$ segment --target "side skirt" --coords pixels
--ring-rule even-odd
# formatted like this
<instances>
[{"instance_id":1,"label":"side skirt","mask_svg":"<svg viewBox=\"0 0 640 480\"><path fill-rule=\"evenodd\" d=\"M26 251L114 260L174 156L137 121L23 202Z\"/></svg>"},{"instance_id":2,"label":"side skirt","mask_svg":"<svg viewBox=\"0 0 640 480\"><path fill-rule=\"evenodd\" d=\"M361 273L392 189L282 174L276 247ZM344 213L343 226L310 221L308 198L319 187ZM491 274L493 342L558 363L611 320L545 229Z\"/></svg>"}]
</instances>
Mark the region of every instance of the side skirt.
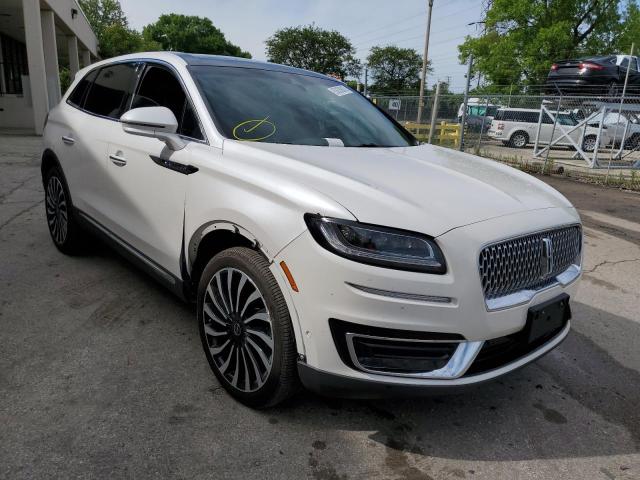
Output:
<instances>
[{"instance_id":1,"label":"side skirt","mask_svg":"<svg viewBox=\"0 0 640 480\"><path fill-rule=\"evenodd\" d=\"M175 276L154 261L121 238L84 212L74 207L76 216L83 227L92 233L101 238L122 256L155 279L167 288L173 293L183 300L188 301L183 280Z\"/></svg>"}]
</instances>

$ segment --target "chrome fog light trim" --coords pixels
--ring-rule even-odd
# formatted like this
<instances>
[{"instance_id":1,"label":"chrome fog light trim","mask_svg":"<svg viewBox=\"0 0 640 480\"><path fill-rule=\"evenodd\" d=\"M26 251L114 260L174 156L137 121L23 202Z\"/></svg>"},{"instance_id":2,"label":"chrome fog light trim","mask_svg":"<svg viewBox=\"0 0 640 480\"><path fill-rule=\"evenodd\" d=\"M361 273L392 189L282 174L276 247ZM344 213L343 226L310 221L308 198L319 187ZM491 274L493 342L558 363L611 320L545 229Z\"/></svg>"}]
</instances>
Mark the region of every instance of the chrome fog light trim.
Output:
<instances>
[{"instance_id":1,"label":"chrome fog light trim","mask_svg":"<svg viewBox=\"0 0 640 480\"><path fill-rule=\"evenodd\" d=\"M405 373L387 372L369 369L361 365L357 357L353 340L355 337L397 341L424 343L436 343L439 341L378 337L360 334L347 333L346 336L349 354L354 365L360 370L369 373L379 375L426 379L455 379L461 377L467 370L475 359L483 345L485 341L460 341L458 346L446 365L439 369L430 371L415 373ZM444 342L452 342L448 340Z\"/></svg>"},{"instance_id":2,"label":"chrome fog light trim","mask_svg":"<svg viewBox=\"0 0 640 480\"><path fill-rule=\"evenodd\" d=\"M357 290L374 295L399 299L432 303L437 303L450 304L454 300L450 297L416 294L393 291L386 290L354 284L349 282L344 282L349 286Z\"/></svg>"}]
</instances>

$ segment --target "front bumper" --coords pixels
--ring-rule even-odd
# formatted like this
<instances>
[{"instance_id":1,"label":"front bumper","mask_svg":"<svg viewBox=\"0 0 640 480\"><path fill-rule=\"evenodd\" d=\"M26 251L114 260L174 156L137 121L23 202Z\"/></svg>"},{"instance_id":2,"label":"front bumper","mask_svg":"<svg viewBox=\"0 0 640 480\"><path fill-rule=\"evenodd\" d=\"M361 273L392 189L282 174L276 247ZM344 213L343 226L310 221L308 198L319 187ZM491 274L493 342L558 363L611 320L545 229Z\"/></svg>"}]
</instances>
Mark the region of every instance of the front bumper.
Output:
<instances>
[{"instance_id":1,"label":"front bumper","mask_svg":"<svg viewBox=\"0 0 640 480\"><path fill-rule=\"evenodd\" d=\"M308 389L321 394L329 394L336 397L347 398L372 399L391 397L408 397L458 393L495 379L501 376L514 371L540 358L558 346L567 336L570 330L570 323L567 323L560 333L535 350L504 366L487 372L449 380L424 380L417 382L398 381L393 377L378 375L374 378L360 378L349 375L328 372L315 368L304 362L298 362L298 374L303 385Z\"/></svg>"},{"instance_id":2,"label":"front bumper","mask_svg":"<svg viewBox=\"0 0 640 480\"><path fill-rule=\"evenodd\" d=\"M308 232L297 238L278 255L275 264L285 260L295 279L300 292L291 292L292 315L297 321L298 350L304 360L299 367L301 379L310 389L328 388L358 392L366 396L369 389L384 392L406 386L408 395L423 389L457 388L486 381L518 368L550 351L565 338L569 330L568 324L555 336L533 350L496 368L476 374L465 374L486 341L508 336L524 330L529 307L548 301L564 293L574 296L577 286L576 277L573 282L564 285L559 283L533 293L522 303L492 311L486 305L478 270L478 256L482 246L490 242L556 226L580 222L573 208L550 208L506 216L454 229L436 238L445 255L449 269L444 276L394 270L361 264L336 256L316 243ZM373 372L352 364L340 353L330 327L330 318L374 329L398 330L420 334L457 336L467 345L462 367L448 364L449 370L421 375L395 375L383 372Z\"/></svg>"}]
</instances>

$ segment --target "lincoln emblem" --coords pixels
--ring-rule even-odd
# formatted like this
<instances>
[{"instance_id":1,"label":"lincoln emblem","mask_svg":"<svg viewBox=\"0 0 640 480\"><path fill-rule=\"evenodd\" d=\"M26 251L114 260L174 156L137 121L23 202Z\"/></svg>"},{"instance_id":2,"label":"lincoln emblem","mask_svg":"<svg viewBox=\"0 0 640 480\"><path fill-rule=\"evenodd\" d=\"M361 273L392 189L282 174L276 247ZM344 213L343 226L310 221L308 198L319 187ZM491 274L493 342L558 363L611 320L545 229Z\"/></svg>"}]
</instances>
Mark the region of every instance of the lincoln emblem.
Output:
<instances>
[{"instance_id":1,"label":"lincoln emblem","mask_svg":"<svg viewBox=\"0 0 640 480\"><path fill-rule=\"evenodd\" d=\"M552 239L548 237L544 237L541 241L541 256L540 263L541 279L546 279L550 276L553 271L554 266L553 255L553 243Z\"/></svg>"}]
</instances>

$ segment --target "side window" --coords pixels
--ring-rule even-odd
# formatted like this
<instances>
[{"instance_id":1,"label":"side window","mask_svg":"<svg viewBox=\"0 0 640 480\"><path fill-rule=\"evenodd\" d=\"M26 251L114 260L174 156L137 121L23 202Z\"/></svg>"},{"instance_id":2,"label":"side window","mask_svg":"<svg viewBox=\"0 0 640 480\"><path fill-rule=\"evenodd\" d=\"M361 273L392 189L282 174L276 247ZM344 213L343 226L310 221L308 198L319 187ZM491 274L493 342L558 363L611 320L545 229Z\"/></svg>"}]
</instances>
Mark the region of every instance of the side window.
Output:
<instances>
[{"instance_id":1,"label":"side window","mask_svg":"<svg viewBox=\"0 0 640 480\"><path fill-rule=\"evenodd\" d=\"M104 116L111 118L118 119L127 109L138 74L138 68L136 64L118 64L104 67L100 70L87 95L84 105L84 109L92 113Z\"/></svg>"},{"instance_id":2,"label":"side window","mask_svg":"<svg viewBox=\"0 0 640 480\"><path fill-rule=\"evenodd\" d=\"M178 133L182 135L197 139L204 139L192 107L186 96L181 84L175 76L165 68L150 65L146 70L133 100L131 108L135 108L155 106L162 106L170 109L174 114L178 122Z\"/></svg>"},{"instance_id":3,"label":"side window","mask_svg":"<svg viewBox=\"0 0 640 480\"><path fill-rule=\"evenodd\" d=\"M73 105L77 107L82 107L85 95L89 87L96 77L98 72L95 70L84 76L79 82L68 98L68 102Z\"/></svg>"},{"instance_id":4,"label":"side window","mask_svg":"<svg viewBox=\"0 0 640 480\"><path fill-rule=\"evenodd\" d=\"M505 122L506 121L517 121L514 114L515 112L509 110L505 110L503 114Z\"/></svg>"},{"instance_id":5,"label":"side window","mask_svg":"<svg viewBox=\"0 0 640 480\"><path fill-rule=\"evenodd\" d=\"M620 64L620 66L622 69L626 69L628 67L629 63L629 59L628 57L624 57Z\"/></svg>"},{"instance_id":6,"label":"side window","mask_svg":"<svg viewBox=\"0 0 640 480\"><path fill-rule=\"evenodd\" d=\"M495 118L493 119L498 120L504 120L504 110L498 110L496 113Z\"/></svg>"},{"instance_id":7,"label":"side window","mask_svg":"<svg viewBox=\"0 0 640 480\"><path fill-rule=\"evenodd\" d=\"M537 124L539 120L539 112L527 112L527 117L528 117L527 121L530 123L535 123Z\"/></svg>"},{"instance_id":8,"label":"side window","mask_svg":"<svg viewBox=\"0 0 640 480\"><path fill-rule=\"evenodd\" d=\"M542 123L547 124L552 124L554 123L549 115L545 112L543 118Z\"/></svg>"}]
</instances>

